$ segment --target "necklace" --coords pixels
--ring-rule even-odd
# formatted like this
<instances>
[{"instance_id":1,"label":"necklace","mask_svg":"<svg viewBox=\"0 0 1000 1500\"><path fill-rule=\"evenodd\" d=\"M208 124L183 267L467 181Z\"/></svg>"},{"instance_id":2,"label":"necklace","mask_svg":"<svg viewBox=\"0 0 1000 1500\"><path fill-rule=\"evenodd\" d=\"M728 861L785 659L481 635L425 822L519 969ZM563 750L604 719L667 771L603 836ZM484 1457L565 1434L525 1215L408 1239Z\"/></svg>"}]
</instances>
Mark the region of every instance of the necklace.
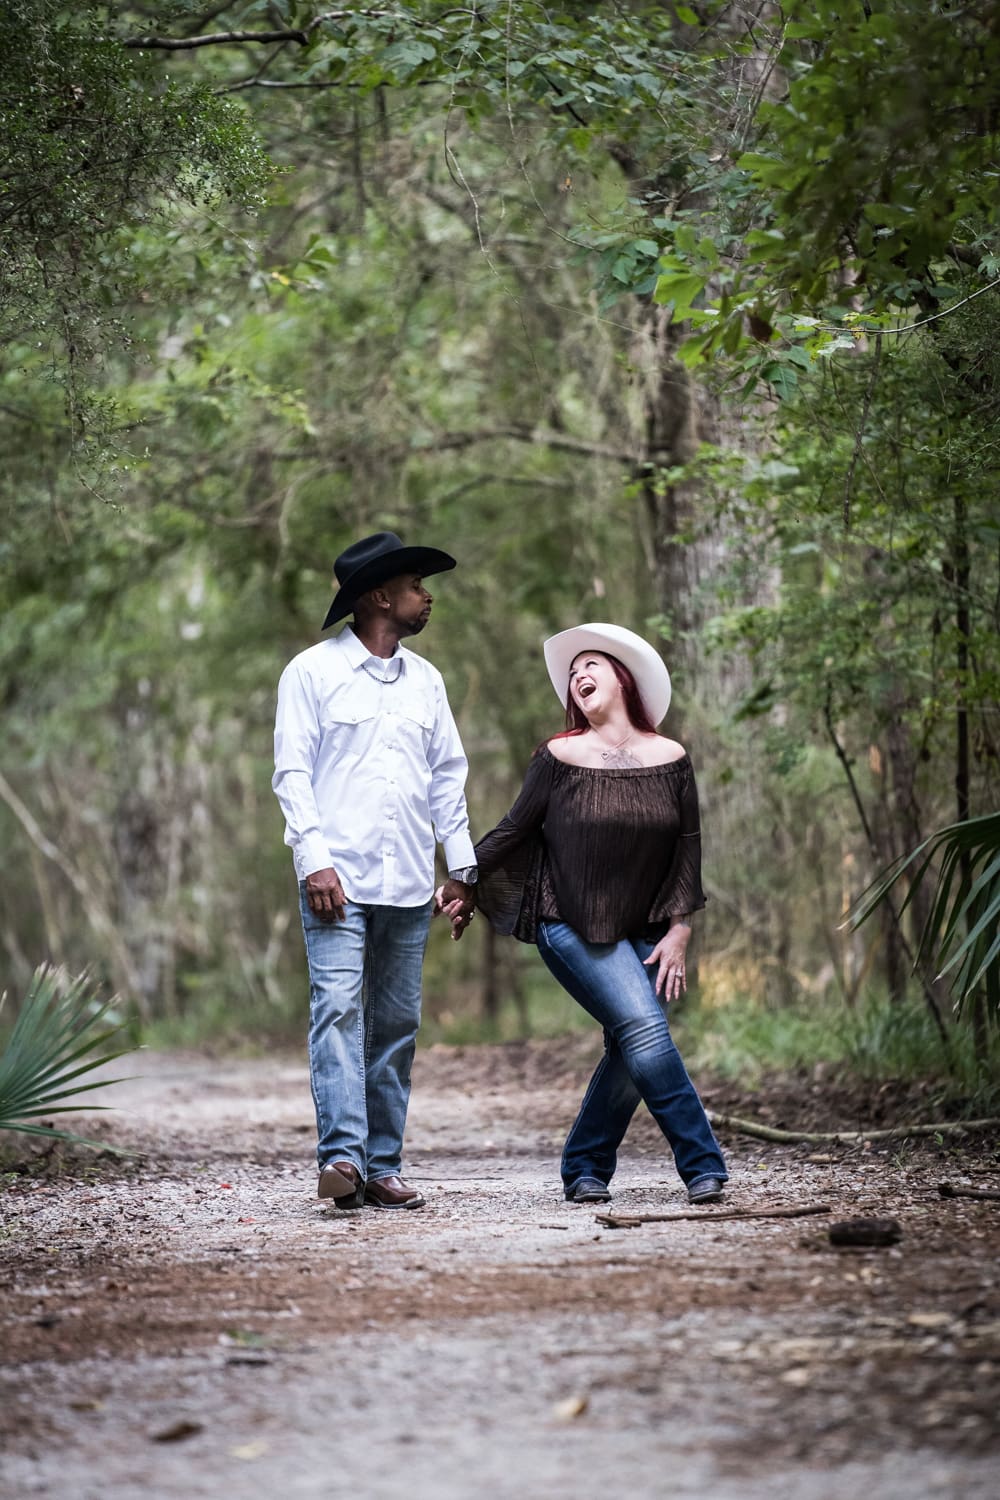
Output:
<instances>
[{"instance_id":1,"label":"necklace","mask_svg":"<svg viewBox=\"0 0 1000 1500\"><path fill-rule=\"evenodd\" d=\"M600 752L602 761L607 769L630 769L641 765L639 759L624 748L632 737L632 730L617 744Z\"/></svg>"},{"instance_id":2,"label":"necklace","mask_svg":"<svg viewBox=\"0 0 1000 1500\"><path fill-rule=\"evenodd\" d=\"M362 668L371 679L383 686L391 685L397 682L401 675L401 668L391 677L382 675L377 673L370 668L367 663L362 663Z\"/></svg>"}]
</instances>

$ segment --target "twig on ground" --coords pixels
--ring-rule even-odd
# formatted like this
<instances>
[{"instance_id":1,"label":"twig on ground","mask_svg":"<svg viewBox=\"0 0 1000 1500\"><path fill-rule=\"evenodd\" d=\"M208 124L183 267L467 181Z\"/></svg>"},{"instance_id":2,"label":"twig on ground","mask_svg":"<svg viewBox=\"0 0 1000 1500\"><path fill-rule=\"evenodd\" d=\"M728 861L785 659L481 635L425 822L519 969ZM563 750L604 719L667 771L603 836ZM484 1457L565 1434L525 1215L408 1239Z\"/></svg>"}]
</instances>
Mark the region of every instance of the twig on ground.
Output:
<instances>
[{"instance_id":1,"label":"twig on ground","mask_svg":"<svg viewBox=\"0 0 1000 1500\"><path fill-rule=\"evenodd\" d=\"M804 1205L792 1207L758 1210L744 1210L736 1209L707 1213L701 1210L646 1214L634 1214L607 1212L595 1214L596 1221L610 1228L636 1227L643 1223L694 1220L708 1223L726 1219L788 1218L831 1213L829 1205Z\"/></svg>"},{"instance_id":2,"label":"twig on ground","mask_svg":"<svg viewBox=\"0 0 1000 1500\"><path fill-rule=\"evenodd\" d=\"M901 1124L893 1127L858 1131L843 1130L814 1132L789 1130L768 1126L762 1123L724 1114L709 1112L709 1118L712 1123L738 1132L765 1140L784 1144L834 1142L846 1143L919 1136L929 1136L990 1129L1000 1129L1000 1116L974 1120L931 1123Z\"/></svg>"},{"instance_id":3,"label":"twig on ground","mask_svg":"<svg viewBox=\"0 0 1000 1500\"><path fill-rule=\"evenodd\" d=\"M939 1183L938 1190L940 1196L946 1198L965 1198L977 1200L983 1200L1000 1201L1000 1192L988 1190L979 1190L956 1187L948 1183Z\"/></svg>"}]
</instances>

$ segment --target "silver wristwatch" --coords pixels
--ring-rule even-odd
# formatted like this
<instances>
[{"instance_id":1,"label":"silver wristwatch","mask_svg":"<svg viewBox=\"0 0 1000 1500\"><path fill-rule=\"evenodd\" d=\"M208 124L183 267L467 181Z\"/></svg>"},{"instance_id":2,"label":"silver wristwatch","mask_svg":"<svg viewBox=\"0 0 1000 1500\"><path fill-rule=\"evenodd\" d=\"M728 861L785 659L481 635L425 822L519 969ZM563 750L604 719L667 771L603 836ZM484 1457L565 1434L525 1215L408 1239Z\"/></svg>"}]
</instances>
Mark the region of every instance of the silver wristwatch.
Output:
<instances>
[{"instance_id":1,"label":"silver wristwatch","mask_svg":"<svg viewBox=\"0 0 1000 1500\"><path fill-rule=\"evenodd\" d=\"M473 866L449 870L449 878L468 885L475 884L478 880L478 867L474 865Z\"/></svg>"}]
</instances>

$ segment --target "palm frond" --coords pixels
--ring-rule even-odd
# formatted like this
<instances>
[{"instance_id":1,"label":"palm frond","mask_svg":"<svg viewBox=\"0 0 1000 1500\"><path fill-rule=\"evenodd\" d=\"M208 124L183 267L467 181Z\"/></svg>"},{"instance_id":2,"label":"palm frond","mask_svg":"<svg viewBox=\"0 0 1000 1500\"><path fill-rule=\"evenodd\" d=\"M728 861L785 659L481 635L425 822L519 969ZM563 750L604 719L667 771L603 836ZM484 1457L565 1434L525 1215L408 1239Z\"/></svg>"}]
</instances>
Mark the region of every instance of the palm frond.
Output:
<instances>
[{"instance_id":1,"label":"palm frond","mask_svg":"<svg viewBox=\"0 0 1000 1500\"><path fill-rule=\"evenodd\" d=\"M941 829L882 871L851 907L845 923L853 930L863 923L886 898L902 876L910 870L909 889L900 909L906 909L915 891L940 858L929 914L919 939L917 959L934 963L939 978L949 974L957 1011L981 985L985 988L988 1008L996 1015L1000 1010L1000 812L953 824Z\"/></svg>"},{"instance_id":2,"label":"palm frond","mask_svg":"<svg viewBox=\"0 0 1000 1500\"><path fill-rule=\"evenodd\" d=\"M83 1093L123 1079L102 1079L80 1084L77 1080L132 1050L130 1046L109 1050L109 1043L123 1028L117 1020L108 1025L113 1001L100 1003L88 974L71 977L63 970L43 964L36 970L0 1058L0 1129L45 1136L108 1150L102 1143L89 1141L70 1132L32 1123L41 1115L106 1108L100 1105L62 1103Z\"/></svg>"}]
</instances>

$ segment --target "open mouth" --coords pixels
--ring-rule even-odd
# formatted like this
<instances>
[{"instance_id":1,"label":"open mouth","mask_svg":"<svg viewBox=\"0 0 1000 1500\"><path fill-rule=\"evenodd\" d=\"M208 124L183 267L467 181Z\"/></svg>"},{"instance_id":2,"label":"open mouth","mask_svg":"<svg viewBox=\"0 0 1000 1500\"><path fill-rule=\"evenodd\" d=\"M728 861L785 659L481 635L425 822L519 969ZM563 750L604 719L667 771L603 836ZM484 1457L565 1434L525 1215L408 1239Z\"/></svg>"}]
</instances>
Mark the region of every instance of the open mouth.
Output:
<instances>
[{"instance_id":1,"label":"open mouth","mask_svg":"<svg viewBox=\"0 0 1000 1500\"><path fill-rule=\"evenodd\" d=\"M578 689L580 699L588 699L596 690L596 684L588 682L581 685Z\"/></svg>"}]
</instances>

